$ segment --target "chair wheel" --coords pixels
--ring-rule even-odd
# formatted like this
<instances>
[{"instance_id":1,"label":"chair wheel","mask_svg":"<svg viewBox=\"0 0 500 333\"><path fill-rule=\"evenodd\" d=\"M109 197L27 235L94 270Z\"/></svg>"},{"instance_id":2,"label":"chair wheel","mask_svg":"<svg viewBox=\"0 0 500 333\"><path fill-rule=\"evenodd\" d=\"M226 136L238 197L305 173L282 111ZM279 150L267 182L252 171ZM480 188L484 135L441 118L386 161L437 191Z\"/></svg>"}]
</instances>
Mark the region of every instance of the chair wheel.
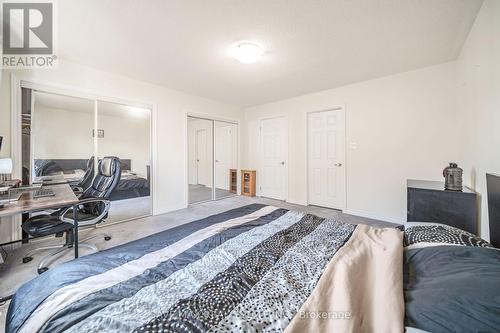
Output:
<instances>
[{"instance_id":1,"label":"chair wheel","mask_svg":"<svg viewBox=\"0 0 500 333\"><path fill-rule=\"evenodd\" d=\"M22 257L22 262L25 263L27 263L33 260L33 257L24 257L23 259Z\"/></svg>"},{"instance_id":2,"label":"chair wheel","mask_svg":"<svg viewBox=\"0 0 500 333\"><path fill-rule=\"evenodd\" d=\"M40 268L37 270L39 275L40 274L41 274L48 270L48 267L44 267Z\"/></svg>"},{"instance_id":3,"label":"chair wheel","mask_svg":"<svg viewBox=\"0 0 500 333\"><path fill-rule=\"evenodd\" d=\"M104 240L107 241L111 240L111 236L106 236L105 235Z\"/></svg>"}]
</instances>

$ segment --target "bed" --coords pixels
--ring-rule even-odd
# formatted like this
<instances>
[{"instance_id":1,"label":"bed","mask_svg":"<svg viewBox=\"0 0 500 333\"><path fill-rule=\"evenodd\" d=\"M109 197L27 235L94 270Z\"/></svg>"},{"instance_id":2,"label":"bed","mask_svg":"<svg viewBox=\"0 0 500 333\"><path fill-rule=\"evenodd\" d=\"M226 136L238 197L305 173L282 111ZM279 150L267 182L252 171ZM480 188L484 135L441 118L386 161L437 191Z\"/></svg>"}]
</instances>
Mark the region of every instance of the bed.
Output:
<instances>
[{"instance_id":1,"label":"bed","mask_svg":"<svg viewBox=\"0 0 500 333\"><path fill-rule=\"evenodd\" d=\"M437 276L433 266L447 265L440 256L423 251L432 247L420 247L421 243L433 243L428 238L419 236L430 232L414 229L404 232L397 228L375 228L365 225L355 225L271 206L252 204L192 222L116 247L61 264L23 285L14 296L9 306L6 329L7 333L22 332L256 332L268 331L303 332L404 332L405 325L425 329L425 320L454 321L462 309L453 309L448 313L435 313L428 303L423 303L436 289L428 288L423 276ZM451 247L450 251L488 251L477 255L481 260L488 256L490 265L484 268L484 278L490 277L487 286L500 285L500 276L493 266L500 267L499 251L480 241L476 246L438 245L444 249ZM499 299L490 297L486 309L482 305L483 298L468 304L478 309L468 321L464 320L462 328L475 327L478 321L490 328L500 320ZM479 263L473 260L464 267L457 258L455 269L467 272ZM446 295L450 300L464 296L453 287ZM464 274L463 278L471 284L472 274ZM438 239L442 240L443 230L437 231ZM405 321L405 295L407 313Z\"/></svg>"},{"instance_id":2,"label":"bed","mask_svg":"<svg viewBox=\"0 0 500 333\"><path fill-rule=\"evenodd\" d=\"M140 176L132 170L132 161L129 159L120 159L122 173L120 181L110 197L111 201L150 196L150 187L149 166L147 166L147 174L144 178ZM87 165L87 159L36 159L34 163L35 175L41 176L61 175L71 183L78 183L85 172Z\"/></svg>"}]
</instances>

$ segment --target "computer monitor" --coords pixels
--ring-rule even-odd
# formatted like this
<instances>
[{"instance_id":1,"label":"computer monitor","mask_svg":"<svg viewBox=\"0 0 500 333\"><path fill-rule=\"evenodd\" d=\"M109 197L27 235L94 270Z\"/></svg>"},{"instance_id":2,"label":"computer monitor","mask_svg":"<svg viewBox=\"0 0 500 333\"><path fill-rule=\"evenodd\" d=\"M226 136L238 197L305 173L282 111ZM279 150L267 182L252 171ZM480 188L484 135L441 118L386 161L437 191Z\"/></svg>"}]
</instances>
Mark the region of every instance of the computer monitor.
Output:
<instances>
[{"instance_id":1,"label":"computer monitor","mask_svg":"<svg viewBox=\"0 0 500 333\"><path fill-rule=\"evenodd\" d=\"M488 209L489 216L490 242L494 247L500 248L500 175L494 174L486 174L487 182Z\"/></svg>"}]
</instances>

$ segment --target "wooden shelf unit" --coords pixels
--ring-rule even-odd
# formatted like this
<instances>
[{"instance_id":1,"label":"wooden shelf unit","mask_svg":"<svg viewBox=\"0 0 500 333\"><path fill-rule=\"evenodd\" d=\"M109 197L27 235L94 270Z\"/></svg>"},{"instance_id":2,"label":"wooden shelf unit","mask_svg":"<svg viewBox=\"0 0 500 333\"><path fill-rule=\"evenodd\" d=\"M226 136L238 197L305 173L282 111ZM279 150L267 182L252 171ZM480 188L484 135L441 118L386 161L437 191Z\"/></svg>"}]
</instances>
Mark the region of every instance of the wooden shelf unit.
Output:
<instances>
[{"instance_id":1,"label":"wooden shelf unit","mask_svg":"<svg viewBox=\"0 0 500 333\"><path fill-rule=\"evenodd\" d=\"M237 169L230 169L229 176L230 192L236 194L237 192Z\"/></svg>"},{"instance_id":2,"label":"wooden shelf unit","mask_svg":"<svg viewBox=\"0 0 500 333\"><path fill-rule=\"evenodd\" d=\"M247 196L252 196L252 197L256 195L256 171L254 170L241 170L241 194Z\"/></svg>"}]
</instances>

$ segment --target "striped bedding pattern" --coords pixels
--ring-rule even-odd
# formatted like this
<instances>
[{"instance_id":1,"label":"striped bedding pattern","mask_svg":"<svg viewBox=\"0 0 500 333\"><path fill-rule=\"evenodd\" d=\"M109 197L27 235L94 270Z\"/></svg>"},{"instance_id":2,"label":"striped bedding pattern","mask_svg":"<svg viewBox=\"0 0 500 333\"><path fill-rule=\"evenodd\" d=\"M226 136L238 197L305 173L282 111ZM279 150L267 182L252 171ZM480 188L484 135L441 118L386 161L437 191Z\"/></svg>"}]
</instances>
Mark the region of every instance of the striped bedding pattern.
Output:
<instances>
[{"instance_id":1,"label":"striped bedding pattern","mask_svg":"<svg viewBox=\"0 0 500 333\"><path fill-rule=\"evenodd\" d=\"M59 265L22 286L13 298L8 311L6 331L10 333L57 332L242 332L282 331L302 325L295 322L304 304L308 304L308 311L316 311L308 299L321 284L322 274L338 253L356 238L367 233L358 226L271 206L253 204L215 215L158 233L136 241ZM358 329L364 320L351 314L337 320L346 321ZM394 229L377 229L387 231L384 235L401 233ZM399 302L397 295L403 292L396 287L394 304ZM342 309L344 314L356 309ZM347 253L360 252L354 248ZM332 281L339 278L331 275Z\"/></svg>"}]
</instances>

